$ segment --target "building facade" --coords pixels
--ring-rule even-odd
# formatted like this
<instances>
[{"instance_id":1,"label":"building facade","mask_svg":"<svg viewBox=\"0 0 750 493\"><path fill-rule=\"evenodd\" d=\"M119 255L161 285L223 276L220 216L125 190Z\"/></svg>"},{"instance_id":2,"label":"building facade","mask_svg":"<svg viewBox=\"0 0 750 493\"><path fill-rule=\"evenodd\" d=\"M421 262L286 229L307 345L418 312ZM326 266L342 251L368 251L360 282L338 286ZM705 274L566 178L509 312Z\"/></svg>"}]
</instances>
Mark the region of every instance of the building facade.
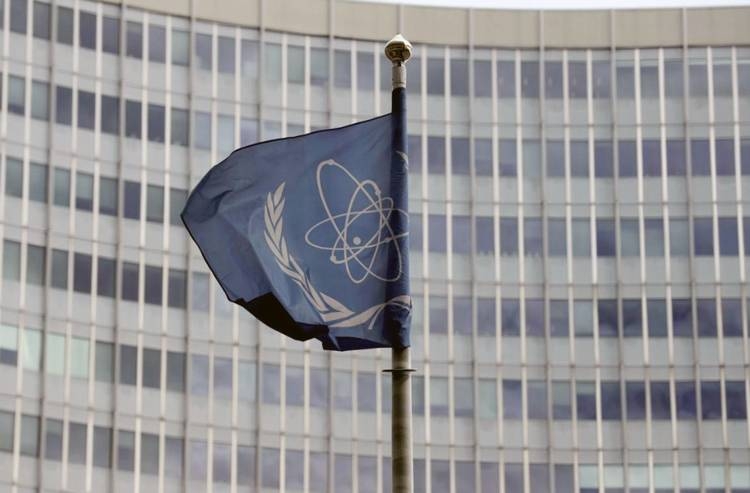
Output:
<instances>
[{"instance_id":1,"label":"building facade","mask_svg":"<svg viewBox=\"0 0 750 493\"><path fill-rule=\"evenodd\" d=\"M1 97L0 137L0 490L15 492L390 491L389 351L325 354L317 344L286 340L227 301L178 219L188 192L211 166L240 145L363 120L390 110L390 68L382 52L384 42L401 30L416 46L408 68L411 241L412 248L415 480L416 492L750 492L748 251L750 247L750 69L750 8L555 12L440 9L330 0L168 1L0 0Z\"/></svg>"}]
</instances>

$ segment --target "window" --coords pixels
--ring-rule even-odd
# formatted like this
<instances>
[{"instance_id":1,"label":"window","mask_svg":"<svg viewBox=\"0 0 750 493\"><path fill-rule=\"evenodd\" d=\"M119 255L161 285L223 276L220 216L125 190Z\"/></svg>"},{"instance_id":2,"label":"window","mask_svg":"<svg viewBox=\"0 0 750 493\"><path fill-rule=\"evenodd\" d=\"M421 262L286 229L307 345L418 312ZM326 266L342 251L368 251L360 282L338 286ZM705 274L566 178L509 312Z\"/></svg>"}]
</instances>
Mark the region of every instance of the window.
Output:
<instances>
[{"instance_id":1,"label":"window","mask_svg":"<svg viewBox=\"0 0 750 493\"><path fill-rule=\"evenodd\" d=\"M211 115L208 113L197 111L194 114L193 138L192 141L195 148L209 150L211 147L211 143L212 139L211 134Z\"/></svg>"},{"instance_id":2,"label":"window","mask_svg":"<svg viewBox=\"0 0 750 493\"><path fill-rule=\"evenodd\" d=\"M328 50L323 48L310 48L310 83L312 86L323 87L327 87L328 81Z\"/></svg>"},{"instance_id":3,"label":"window","mask_svg":"<svg viewBox=\"0 0 750 493\"><path fill-rule=\"evenodd\" d=\"M617 300L609 299L599 299L597 303L598 327L600 337L617 337L618 331Z\"/></svg>"},{"instance_id":4,"label":"window","mask_svg":"<svg viewBox=\"0 0 750 493\"><path fill-rule=\"evenodd\" d=\"M117 460L117 468L122 471L134 471L134 465L135 433L128 431L120 430L118 433Z\"/></svg>"},{"instance_id":5,"label":"window","mask_svg":"<svg viewBox=\"0 0 750 493\"><path fill-rule=\"evenodd\" d=\"M499 97L505 99L511 99L516 97L515 70L515 61L497 61L497 89Z\"/></svg>"},{"instance_id":6,"label":"window","mask_svg":"<svg viewBox=\"0 0 750 493\"><path fill-rule=\"evenodd\" d=\"M68 253L65 251L54 249L52 252L51 285L52 287L62 289L67 289L68 281Z\"/></svg>"},{"instance_id":7,"label":"window","mask_svg":"<svg viewBox=\"0 0 750 493\"><path fill-rule=\"evenodd\" d=\"M93 175L88 173L77 172L76 177L76 208L80 210L89 211L93 211Z\"/></svg>"},{"instance_id":8,"label":"window","mask_svg":"<svg viewBox=\"0 0 750 493\"><path fill-rule=\"evenodd\" d=\"M594 382L588 381L576 381L576 397L577 419L582 420L592 420L596 419L596 403L595 394L596 388Z\"/></svg>"},{"instance_id":9,"label":"window","mask_svg":"<svg viewBox=\"0 0 750 493\"><path fill-rule=\"evenodd\" d=\"M695 256L709 256L713 255L713 222L711 218L694 218L693 223L694 243L693 241Z\"/></svg>"},{"instance_id":10,"label":"window","mask_svg":"<svg viewBox=\"0 0 750 493\"><path fill-rule=\"evenodd\" d=\"M168 351L167 356L166 369L167 373L166 378L166 382L167 390L175 392L184 392L185 388L185 353Z\"/></svg>"},{"instance_id":11,"label":"window","mask_svg":"<svg viewBox=\"0 0 750 493\"><path fill-rule=\"evenodd\" d=\"M145 265L145 302L151 304L160 305L162 302L162 266L157 266Z\"/></svg>"},{"instance_id":12,"label":"window","mask_svg":"<svg viewBox=\"0 0 750 493\"><path fill-rule=\"evenodd\" d=\"M45 286L45 247L28 244L27 255L27 269L26 282L30 284L41 286Z\"/></svg>"},{"instance_id":13,"label":"window","mask_svg":"<svg viewBox=\"0 0 750 493\"><path fill-rule=\"evenodd\" d=\"M427 57L427 93L431 95L441 95L444 93L445 79L444 81L445 72L444 68L445 64L443 58L433 58Z\"/></svg>"},{"instance_id":14,"label":"window","mask_svg":"<svg viewBox=\"0 0 750 493\"><path fill-rule=\"evenodd\" d=\"M64 125L71 125L72 121L72 92L71 88L60 86L56 86L56 123Z\"/></svg>"},{"instance_id":15,"label":"window","mask_svg":"<svg viewBox=\"0 0 750 493\"><path fill-rule=\"evenodd\" d=\"M219 153L224 154L230 154L234 148L235 132L234 117L230 115L218 114L217 145Z\"/></svg>"},{"instance_id":16,"label":"window","mask_svg":"<svg viewBox=\"0 0 750 493\"><path fill-rule=\"evenodd\" d=\"M376 412L376 378L373 373L359 372L357 375L357 409L361 412Z\"/></svg>"},{"instance_id":17,"label":"window","mask_svg":"<svg viewBox=\"0 0 750 493\"><path fill-rule=\"evenodd\" d=\"M692 303L690 299L672 299L672 314L673 332L676 337L692 337L693 333L692 332L693 325L692 320Z\"/></svg>"},{"instance_id":18,"label":"window","mask_svg":"<svg viewBox=\"0 0 750 493\"><path fill-rule=\"evenodd\" d=\"M162 186L152 185L147 185L147 221L160 223L163 221L164 207L164 190Z\"/></svg>"},{"instance_id":19,"label":"window","mask_svg":"<svg viewBox=\"0 0 750 493\"><path fill-rule=\"evenodd\" d=\"M650 384L651 410L651 418L655 420L669 420L671 416L670 411L670 397L669 382L653 381Z\"/></svg>"},{"instance_id":20,"label":"window","mask_svg":"<svg viewBox=\"0 0 750 493\"><path fill-rule=\"evenodd\" d=\"M613 420L618 421L622 419L621 410L620 383L617 381L602 381L600 386L601 396L601 416L602 420Z\"/></svg>"},{"instance_id":21,"label":"window","mask_svg":"<svg viewBox=\"0 0 750 493\"><path fill-rule=\"evenodd\" d=\"M673 256L687 256L689 252L689 247L690 243L689 238L689 226L687 220L683 218L670 218L669 226L670 242L670 254Z\"/></svg>"},{"instance_id":22,"label":"window","mask_svg":"<svg viewBox=\"0 0 750 493\"><path fill-rule=\"evenodd\" d=\"M258 68L258 43L255 41L243 39L241 45L241 52L242 76L244 77L257 78ZM328 57L327 50L319 50L325 52L326 65L325 76L327 79L327 59Z\"/></svg>"},{"instance_id":23,"label":"window","mask_svg":"<svg viewBox=\"0 0 750 493\"><path fill-rule=\"evenodd\" d=\"M623 65L632 63L631 59L627 60L621 60L617 63L622 65L616 67L616 74L617 78L616 82L617 86L617 95L619 100L633 99L634 97L635 90L634 69L632 65L626 66L621 66Z\"/></svg>"},{"instance_id":24,"label":"window","mask_svg":"<svg viewBox=\"0 0 750 493\"><path fill-rule=\"evenodd\" d=\"M560 140L547 140L546 145L546 171L548 177L565 177L565 151L564 142Z\"/></svg>"},{"instance_id":25,"label":"window","mask_svg":"<svg viewBox=\"0 0 750 493\"><path fill-rule=\"evenodd\" d=\"M725 385L726 415L728 420L745 420L747 417L747 413L745 391L745 382L741 380L739 381L725 381Z\"/></svg>"},{"instance_id":26,"label":"window","mask_svg":"<svg viewBox=\"0 0 750 493\"><path fill-rule=\"evenodd\" d=\"M735 172L734 147L734 141L730 138L717 138L715 141L715 154L716 174L719 176L734 176Z\"/></svg>"},{"instance_id":27,"label":"window","mask_svg":"<svg viewBox=\"0 0 750 493\"><path fill-rule=\"evenodd\" d=\"M141 457L140 455L141 465L140 469L142 473L154 475L158 474L159 456L159 436L157 435L146 433L141 433Z\"/></svg>"},{"instance_id":28,"label":"window","mask_svg":"<svg viewBox=\"0 0 750 493\"><path fill-rule=\"evenodd\" d=\"M479 379L478 384L479 397L478 400L479 407L478 414L479 418L486 419L495 419L497 416L497 386L494 379Z\"/></svg>"},{"instance_id":29,"label":"window","mask_svg":"<svg viewBox=\"0 0 750 493\"><path fill-rule=\"evenodd\" d=\"M125 181L124 184L124 217L131 219L140 219L140 199L141 187L139 182Z\"/></svg>"},{"instance_id":30,"label":"window","mask_svg":"<svg viewBox=\"0 0 750 493\"><path fill-rule=\"evenodd\" d=\"M693 419L697 417L696 391L695 382L691 381L679 381L675 383L675 388L677 415L678 419Z\"/></svg>"},{"instance_id":31,"label":"window","mask_svg":"<svg viewBox=\"0 0 750 493\"><path fill-rule=\"evenodd\" d=\"M118 135L120 126L119 121L120 110L119 108L120 102L119 98L115 96L101 95L100 105L101 103L101 131L113 135Z\"/></svg>"},{"instance_id":32,"label":"window","mask_svg":"<svg viewBox=\"0 0 750 493\"><path fill-rule=\"evenodd\" d=\"M546 420L548 416L548 408L546 382L542 380L527 380L527 415L528 419L535 419Z\"/></svg>"},{"instance_id":33,"label":"window","mask_svg":"<svg viewBox=\"0 0 750 493\"><path fill-rule=\"evenodd\" d=\"M222 399L232 399L232 377L233 373L232 360L231 358L223 358L218 356L214 358L213 390L215 397Z\"/></svg>"},{"instance_id":34,"label":"window","mask_svg":"<svg viewBox=\"0 0 750 493\"><path fill-rule=\"evenodd\" d=\"M501 302L501 312L502 336L520 336L520 304L518 299L503 299Z\"/></svg>"},{"instance_id":35,"label":"window","mask_svg":"<svg viewBox=\"0 0 750 493\"><path fill-rule=\"evenodd\" d=\"M570 173L572 178L587 178L589 175L589 167L588 142L586 141L571 140L569 145L570 153Z\"/></svg>"},{"instance_id":36,"label":"window","mask_svg":"<svg viewBox=\"0 0 750 493\"><path fill-rule=\"evenodd\" d=\"M585 99L587 96L587 73L586 62L582 61L568 61L568 83L569 97L575 99Z\"/></svg>"},{"instance_id":37,"label":"window","mask_svg":"<svg viewBox=\"0 0 750 493\"><path fill-rule=\"evenodd\" d=\"M118 212L118 186L117 179L100 176L99 189L99 212L106 215L117 216Z\"/></svg>"},{"instance_id":38,"label":"window","mask_svg":"<svg viewBox=\"0 0 750 493\"><path fill-rule=\"evenodd\" d=\"M571 384L566 381L552 381L552 396L553 402L552 411L554 420L570 420L572 416L571 397Z\"/></svg>"},{"instance_id":39,"label":"window","mask_svg":"<svg viewBox=\"0 0 750 493\"><path fill-rule=\"evenodd\" d=\"M36 416L22 415L21 420L20 447L19 447L21 455L33 457L38 457L39 453L39 434L40 418Z\"/></svg>"},{"instance_id":40,"label":"window","mask_svg":"<svg viewBox=\"0 0 750 493\"><path fill-rule=\"evenodd\" d=\"M722 327L724 337L742 337L742 311L741 300L737 298L722 298L721 302L722 318Z\"/></svg>"},{"instance_id":41,"label":"window","mask_svg":"<svg viewBox=\"0 0 750 493\"><path fill-rule=\"evenodd\" d=\"M717 320L716 303L714 299L704 299L700 298L696 300L696 307L698 330L699 337L717 337Z\"/></svg>"},{"instance_id":42,"label":"window","mask_svg":"<svg viewBox=\"0 0 750 493\"><path fill-rule=\"evenodd\" d=\"M132 385L136 385L137 379L137 348L133 346L121 344L120 347L120 378L119 380L121 384Z\"/></svg>"},{"instance_id":43,"label":"window","mask_svg":"<svg viewBox=\"0 0 750 493\"><path fill-rule=\"evenodd\" d=\"M59 168L54 168L54 180L53 201L54 205L65 207L69 207L70 201L70 170Z\"/></svg>"},{"instance_id":44,"label":"window","mask_svg":"<svg viewBox=\"0 0 750 493\"><path fill-rule=\"evenodd\" d=\"M492 77L491 62L486 60L474 60L473 64L474 70L474 97L492 97Z\"/></svg>"},{"instance_id":45,"label":"window","mask_svg":"<svg viewBox=\"0 0 750 493\"><path fill-rule=\"evenodd\" d=\"M614 257L616 250L616 239L615 224L614 220L610 219L597 218L596 223L596 235L597 257Z\"/></svg>"},{"instance_id":46,"label":"window","mask_svg":"<svg viewBox=\"0 0 750 493\"><path fill-rule=\"evenodd\" d=\"M516 218L504 217L500 219L500 245L501 255L505 255L514 256L518 254L518 222Z\"/></svg>"},{"instance_id":47,"label":"window","mask_svg":"<svg viewBox=\"0 0 750 493\"><path fill-rule=\"evenodd\" d=\"M159 25L149 24L149 38L148 42L149 46L149 61L160 63L164 63L166 59L165 44L166 46L166 31L164 27Z\"/></svg>"},{"instance_id":48,"label":"window","mask_svg":"<svg viewBox=\"0 0 750 493\"><path fill-rule=\"evenodd\" d=\"M192 395L203 396L208 396L209 388L209 360L208 356L195 354L191 354L190 392Z\"/></svg>"},{"instance_id":49,"label":"window","mask_svg":"<svg viewBox=\"0 0 750 493\"><path fill-rule=\"evenodd\" d=\"M263 402L269 404L280 404L280 369L278 365L264 363L262 367L262 375L260 380L262 384L262 392Z\"/></svg>"},{"instance_id":50,"label":"window","mask_svg":"<svg viewBox=\"0 0 750 493\"><path fill-rule=\"evenodd\" d=\"M456 377L453 382L454 384L454 408L456 417L467 417L472 418L474 415L474 401L473 382L471 378L460 378ZM387 394L383 394L386 396L387 399Z\"/></svg>"},{"instance_id":51,"label":"window","mask_svg":"<svg viewBox=\"0 0 750 493\"><path fill-rule=\"evenodd\" d=\"M212 35L197 33L195 36L195 57L197 61L198 68L209 71L212 69Z\"/></svg>"},{"instance_id":52,"label":"window","mask_svg":"<svg viewBox=\"0 0 750 493\"><path fill-rule=\"evenodd\" d=\"M679 99L683 98L683 63L681 59L666 59L664 62L664 76L665 94L666 98Z\"/></svg>"},{"instance_id":53,"label":"window","mask_svg":"<svg viewBox=\"0 0 750 493\"><path fill-rule=\"evenodd\" d=\"M112 343L101 341L96 341L95 346L95 379L101 382L110 383L114 382L114 346Z\"/></svg>"},{"instance_id":54,"label":"window","mask_svg":"<svg viewBox=\"0 0 750 493\"><path fill-rule=\"evenodd\" d=\"M141 139L141 103L137 101L126 100L125 111L126 115L125 120L125 136L130 138Z\"/></svg>"},{"instance_id":55,"label":"window","mask_svg":"<svg viewBox=\"0 0 750 493\"><path fill-rule=\"evenodd\" d=\"M548 255L555 257L565 257L567 253L566 226L564 218L548 218L548 234L547 241Z\"/></svg>"},{"instance_id":56,"label":"window","mask_svg":"<svg viewBox=\"0 0 750 493\"><path fill-rule=\"evenodd\" d=\"M620 236L621 256L626 257L636 257L640 255L640 242L639 223L638 219L622 218L620 221Z\"/></svg>"},{"instance_id":57,"label":"window","mask_svg":"<svg viewBox=\"0 0 750 493\"><path fill-rule=\"evenodd\" d=\"M10 0L10 30L17 33L24 34L26 33L28 2L27 0Z\"/></svg>"},{"instance_id":58,"label":"window","mask_svg":"<svg viewBox=\"0 0 750 493\"><path fill-rule=\"evenodd\" d=\"M90 255L79 253L74 253L74 272L73 287L76 292L85 293L91 293L91 272L92 260Z\"/></svg>"},{"instance_id":59,"label":"window","mask_svg":"<svg viewBox=\"0 0 750 493\"><path fill-rule=\"evenodd\" d=\"M652 218L646 218L644 221L645 247L647 257L662 257L664 254L664 246L663 223L662 219Z\"/></svg>"},{"instance_id":60,"label":"window","mask_svg":"<svg viewBox=\"0 0 750 493\"><path fill-rule=\"evenodd\" d=\"M170 224L179 226L183 224L180 215L183 208L186 202L188 194L186 190L171 188L169 196L170 208Z\"/></svg>"},{"instance_id":61,"label":"window","mask_svg":"<svg viewBox=\"0 0 750 493\"><path fill-rule=\"evenodd\" d=\"M523 98L539 98L539 73L540 69L538 61L523 61L521 64L521 94Z\"/></svg>"},{"instance_id":62,"label":"window","mask_svg":"<svg viewBox=\"0 0 750 493\"><path fill-rule=\"evenodd\" d=\"M276 489L279 487L279 470L280 454L278 449L263 447L261 449L261 467L262 487Z\"/></svg>"},{"instance_id":63,"label":"window","mask_svg":"<svg viewBox=\"0 0 750 493\"><path fill-rule=\"evenodd\" d=\"M8 157L6 161L5 193L9 196L19 198L23 196L23 163L17 159Z\"/></svg>"},{"instance_id":64,"label":"window","mask_svg":"<svg viewBox=\"0 0 750 493\"><path fill-rule=\"evenodd\" d=\"M640 299L623 299L622 304L623 336L627 337L640 337L642 334L642 305Z\"/></svg>"},{"instance_id":65,"label":"window","mask_svg":"<svg viewBox=\"0 0 750 493\"><path fill-rule=\"evenodd\" d=\"M188 146L189 144L189 114L187 110L172 107L170 111L171 127L170 142L177 145Z\"/></svg>"},{"instance_id":66,"label":"window","mask_svg":"<svg viewBox=\"0 0 750 493\"><path fill-rule=\"evenodd\" d=\"M310 405L315 408L324 409L328 407L328 397L329 393L328 384L328 370L323 368L312 368L310 371Z\"/></svg>"},{"instance_id":67,"label":"window","mask_svg":"<svg viewBox=\"0 0 750 493\"><path fill-rule=\"evenodd\" d=\"M436 174L444 174L446 169L445 160L445 139L441 136L428 136L427 140L428 160L428 172Z\"/></svg>"},{"instance_id":68,"label":"window","mask_svg":"<svg viewBox=\"0 0 750 493\"><path fill-rule=\"evenodd\" d=\"M213 478L214 482L229 483L231 478L231 445L228 444L214 443L213 458ZM304 465L304 459L300 462Z\"/></svg>"},{"instance_id":69,"label":"window","mask_svg":"<svg viewBox=\"0 0 750 493\"><path fill-rule=\"evenodd\" d=\"M93 464L95 467L108 468L112 467L111 453L112 435L112 430L109 428L94 426L93 447Z\"/></svg>"},{"instance_id":70,"label":"window","mask_svg":"<svg viewBox=\"0 0 750 493\"><path fill-rule=\"evenodd\" d=\"M594 144L594 152L595 174L596 178L613 178L613 150L612 141L608 140L597 140Z\"/></svg>"},{"instance_id":71,"label":"window","mask_svg":"<svg viewBox=\"0 0 750 493\"><path fill-rule=\"evenodd\" d=\"M122 262L122 276L121 295L123 300L130 301L138 301L139 283L139 271L138 264L127 262Z\"/></svg>"},{"instance_id":72,"label":"window","mask_svg":"<svg viewBox=\"0 0 750 493\"><path fill-rule=\"evenodd\" d=\"M120 51L120 19L104 16L102 19L102 48L103 52L118 55Z\"/></svg>"},{"instance_id":73,"label":"window","mask_svg":"<svg viewBox=\"0 0 750 493\"><path fill-rule=\"evenodd\" d=\"M57 42L64 44L71 45L73 44L73 33L74 21L73 10L67 7L57 6Z\"/></svg>"},{"instance_id":74,"label":"window","mask_svg":"<svg viewBox=\"0 0 750 493\"><path fill-rule=\"evenodd\" d=\"M738 228L737 218L732 217L720 217L718 220L719 246L720 254L722 256L739 256Z\"/></svg>"},{"instance_id":75,"label":"window","mask_svg":"<svg viewBox=\"0 0 750 493\"><path fill-rule=\"evenodd\" d=\"M47 3L38 1L33 1L33 36L40 39L50 40L51 22L51 5ZM0 13L0 20L2 20L2 16Z\"/></svg>"},{"instance_id":76,"label":"window","mask_svg":"<svg viewBox=\"0 0 750 493\"><path fill-rule=\"evenodd\" d=\"M142 48L143 27L141 23L132 21L127 21L126 28L126 55L129 57L138 58L138 59L142 58L143 46Z\"/></svg>"},{"instance_id":77,"label":"window","mask_svg":"<svg viewBox=\"0 0 750 493\"><path fill-rule=\"evenodd\" d=\"M63 424L61 420L47 418L45 422L45 459L60 461L62 457L62 448Z\"/></svg>"},{"instance_id":78,"label":"window","mask_svg":"<svg viewBox=\"0 0 750 493\"><path fill-rule=\"evenodd\" d=\"M576 336L593 336L593 302L590 300L573 300L573 309L574 331Z\"/></svg>"},{"instance_id":79,"label":"window","mask_svg":"<svg viewBox=\"0 0 750 493\"><path fill-rule=\"evenodd\" d=\"M88 371L89 367L88 363L89 359L89 341L86 339L76 337L72 337L70 344L70 373L72 377L85 379L88 378Z\"/></svg>"},{"instance_id":80,"label":"window","mask_svg":"<svg viewBox=\"0 0 750 493\"><path fill-rule=\"evenodd\" d=\"M525 178L538 180L542 176L541 150L539 141L534 139L524 139L522 143L523 159L523 172Z\"/></svg>"},{"instance_id":81,"label":"window","mask_svg":"<svg viewBox=\"0 0 750 493\"><path fill-rule=\"evenodd\" d=\"M173 478L183 478L183 463L184 447L182 438L178 438L165 436L164 471L165 476Z\"/></svg>"},{"instance_id":82,"label":"window","mask_svg":"<svg viewBox=\"0 0 750 493\"><path fill-rule=\"evenodd\" d=\"M95 50L96 48L96 14L84 11L79 11L79 41L80 47Z\"/></svg>"},{"instance_id":83,"label":"window","mask_svg":"<svg viewBox=\"0 0 750 493\"><path fill-rule=\"evenodd\" d=\"M503 380L502 386L503 396L503 415L504 419L522 419L522 405L521 394L522 388L520 380Z\"/></svg>"},{"instance_id":84,"label":"window","mask_svg":"<svg viewBox=\"0 0 750 493\"><path fill-rule=\"evenodd\" d=\"M23 78L10 75L8 77L8 95L7 110L11 113L22 115L25 113L25 82Z\"/></svg>"},{"instance_id":85,"label":"window","mask_svg":"<svg viewBox=\"0 0 750 493\"><path fill-rule=\"evenodd\" d=\"M513 177L517 176L517 154L516 143L514 140L506 139L501 139L499 143L499 168L500 176L505 177Z\"/></svg>"},{"instance_id":86,"label":"window","mask_svg":"<svg viewBox=\"0 0 750 493\"><path fill-rule=\"evenodd\" d=\"M9 280L16 281L20 281L20 243L6 239L5 238L3 245L3 278Z\"/></svg>"},{"instance_id":87,"label":"window","mask_svg":"<svg viewBox=\"0 0 750 493\"><path fill-rule=\"evenodd\" d=\"M157 349L143 348L142 353L142 387L158 389L161 387L161 352Z\"/></svg>"},{"instance_id":88,"label":"window","mask_svg":"<svg viewBox=\"0 0 750 493\"><path fill-rule=\"evenodd\" d=\"M68 433L68 459L70 463L77 464L85 464L86 458L86 442L87 426L81 423L69 422Z\"/></svg>"},{"instance_id":89,"label":"window","mask_svg":"<svg viewBox=\"0 0 750 493\"><path fill-rule=\"evenodd\" d=\"M173 269L169 268L168 289L168 306L176 308L186 308L187 288L187 273L183 270Z\"/></svg>"},{"instance_id":90,"label":"window","mask_svg":"<svg viewBox=\"0 0 750 493\"><path fill-rule=\"evenodd\" d=\"M207 274L197 272L193 272L192 293L192 310L207 312L209 307L209 280Z\"/></svg>"},{"instance_id":91,"label":"window","mask_svg":"<svg viewBox=\"0 0 750 493\"><path fill-rule=\"evenodd\" d=\"M633 177L637 176L637 160L636 145L635 141L629 140L620 140L617 144L619 175L621 177Z\"/></svg>"},{"instance_id":92,"label":"window","mask_svg":"<svg viewBox=\"0 0 750 493\"><path fill-rule=\"evenodd\" d=\"M33 80L32 83L32 88L31 117L40 120L48 120L49 116L49 84L45 82Z\"/></svg>"},{"instance_id":93,"label":"window","mask_svg":"<svg viewBox=\"0 0 750 493\"><path fill-rule=\"evenodd\" d=\"M550 326L550 335L553 337L568 337L568 325L569 313L567 300L550 300L549 305L550 318L549 322Z\"/></svg>"},{"instance_id":94,"label":"window","mask_svg":"<svg viewBox=\"0 0 750 493\"><path fill-rule=\"evenodd\" d=\"M465 59L450 59L450 77L451 95L456 96L468 96L469 92L468 85L468 74L469 70L468 61Z\"/></svg>"},{"instance_id":95,"label":"window","mask_svg":"<svg viewBox=\"0 0 750 493\"><path fill-rule=\"evenodd\" d=\"M148 107L148 139L153 142L164 143L164 138L165 114L165 109L163 105L149 104Z\"/></svg>"},{"instance_id":96,"label":"window","mask_svg":"<svg viewBox=\"0 0 750 493\"><path fill-rule=\"evenodd\" d=\"M611 75L612 63L608 60L596 60L592 62L592 94L594 99L609 99L611 96L611 85L612 87Z\"/></svg>"},{"instance_id":97,"label":"window","mask_svg":"<svg viewBox=\"0 0 750 493\"><path fill-rule=\"evenodd\" d=\"M720 387L720 382L716 381L701 381L700 389L702 410L702 420L716 420L721 419L722 413L722 401Z\"/></svg>"},{"instance_id":98,"label":"window","mask_svg":"<svg viewBox=\"0 0 750 493\"><path fill-rule=\"evenodd\" d=\"M563 95L563 69L562 62L558 61L544 61L545 83L545 97L548 99L562 99Z\"/></svg>"},{"instance_id":99,"label":"window","mask_svg":"<svg viewBox=\"0 0 750 493\"><path fill-rule=\"evenodd\" d=\"M468 138L464 137L453 137L451 140L451 156L452 172L456 174L470 175L470 142Z\"/></svg>"},{"instance_id":100,"label":"window","mask_svg":"<svg viewBox=\"0 0 750 493\"><path fill-rule=\"evenodd\" d=\"M0 324L0 364L16 366L18 357L18 329L15 327Z\"/></svg>"}]
</instances>

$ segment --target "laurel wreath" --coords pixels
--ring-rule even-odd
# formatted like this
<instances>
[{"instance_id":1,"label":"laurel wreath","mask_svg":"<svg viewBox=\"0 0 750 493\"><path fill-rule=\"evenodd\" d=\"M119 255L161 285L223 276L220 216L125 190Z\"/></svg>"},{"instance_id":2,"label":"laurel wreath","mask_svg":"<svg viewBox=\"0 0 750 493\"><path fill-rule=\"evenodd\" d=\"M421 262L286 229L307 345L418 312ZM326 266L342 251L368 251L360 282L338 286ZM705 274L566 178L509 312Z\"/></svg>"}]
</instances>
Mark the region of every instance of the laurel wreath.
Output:
<instances>
[{"instance_id":1,"label":"laurel wreath","mask_svg":"<svg viewBox=\"0 0 750 493\"><path fill-rule=\"evenodd\" d=\"M305 272L289 252L286 241L283 235L283 212L285 204L284 191L285 185L283 181L274 192L268 193L264 212L265 228L265 239L280 269L298 285L306 297L325 321L332 327L342 328L358 326L369 322L368 330L372 328L377 317L387 306L393 305L408 310L412 307L409 295L399 295L383 303L375 305L361 312L356 313L334 298L316 289Z\"/></svg>"}]
</instances>

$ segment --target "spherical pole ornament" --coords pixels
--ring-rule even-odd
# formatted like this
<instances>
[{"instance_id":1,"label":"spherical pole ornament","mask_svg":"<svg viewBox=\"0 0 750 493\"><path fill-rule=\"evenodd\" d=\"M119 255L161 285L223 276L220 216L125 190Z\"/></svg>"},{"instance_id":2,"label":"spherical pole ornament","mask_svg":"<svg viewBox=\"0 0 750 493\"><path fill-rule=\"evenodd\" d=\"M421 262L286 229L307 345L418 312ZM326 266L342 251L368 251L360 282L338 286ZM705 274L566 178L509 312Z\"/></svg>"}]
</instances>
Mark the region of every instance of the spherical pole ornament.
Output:
<instances>
[{"instance_id":1,"label":"spherical pole ornament","mask_svg":"<svg viewBox=\"0 0 750 493\"><path fill-rule=\"evenodd\" d=\"M393 64L392 78L393 88L405 87L406 83L405 62L411 57L412 49L412 44L399 33L389 41L385 47L385 55Z\"/></svg>"}]
</instances>

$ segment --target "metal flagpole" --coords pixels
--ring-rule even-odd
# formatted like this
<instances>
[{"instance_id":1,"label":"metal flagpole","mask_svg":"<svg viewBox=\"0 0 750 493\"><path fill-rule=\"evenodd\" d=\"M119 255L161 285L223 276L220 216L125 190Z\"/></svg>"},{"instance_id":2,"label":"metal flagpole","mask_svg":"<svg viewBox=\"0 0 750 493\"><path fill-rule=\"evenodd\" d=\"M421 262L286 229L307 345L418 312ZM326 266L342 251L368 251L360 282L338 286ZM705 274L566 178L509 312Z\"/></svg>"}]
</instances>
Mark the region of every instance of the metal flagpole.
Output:
<instances>
[{"instance_id":1,"label":"metal flagpole","mask_svg":"<svg viewBox=\"0 0 750 493\"><path fill-rule=\"evenodd\" d=\"M412 413L410 374L414 370L410 368L410 348L392 348L392 367L389 371L392 375L392 418L391 423L392 445L392 480L394 493L413 493L412 438ZM412 45L398 33L385 47L385 54L392 63L392 112L396 119L396 130L394 134L394 148L403 153L406 149L406 61L411 57Z\"/></svg>"}]
</instances>

